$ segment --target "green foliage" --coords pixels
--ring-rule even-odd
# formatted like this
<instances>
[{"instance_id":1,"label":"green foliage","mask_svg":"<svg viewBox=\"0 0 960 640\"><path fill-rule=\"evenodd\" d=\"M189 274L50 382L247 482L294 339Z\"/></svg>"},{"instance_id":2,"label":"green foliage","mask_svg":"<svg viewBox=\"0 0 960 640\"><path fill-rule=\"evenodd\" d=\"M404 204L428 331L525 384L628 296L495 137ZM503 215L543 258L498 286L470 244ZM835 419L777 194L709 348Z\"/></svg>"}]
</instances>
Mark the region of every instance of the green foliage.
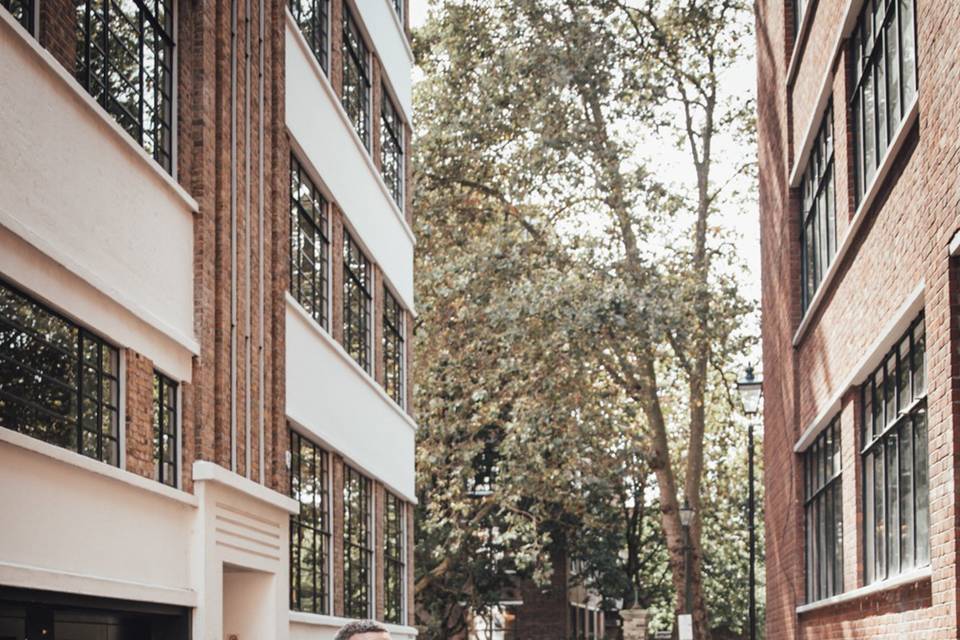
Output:
<instances>
[{"instance_id":1,"label":"green foliage","mask_svg":"<svg viewBox=\"0 0 960 640\"><path fill-rule=\"evenodd\" d=\"M748 101L717 93L718 77L736 61L746 15L739 1L697 1L449 0L437 4L415 39L415 54L423 76L414 93L419 124L415 144L418 324L416 345L418 438L418 614L426 638L450 638L467 623L463 614L505 598L515 576L546 580L552 546L562 544L588 567L582 577L610 601L633 598L671 619L678 575L677 477L699 507L694 532L698 600L715 630L742 630L746 602L731 602L730 593L744 594L745 542L729 527L742 524L744 481L743 429L735 425L729 401L731 373L751 344L741 329L752 306L739 295L739 258L730 251L731 234L709 220L729 198L711 176L713 141L750 132ZM491 431L497 434L498 474L490 495L474 495L475 464ZM652 148L672 150L692 180L679 179ZM730 168L734 187L751 157Z\"/></svg>"}]
</instances>

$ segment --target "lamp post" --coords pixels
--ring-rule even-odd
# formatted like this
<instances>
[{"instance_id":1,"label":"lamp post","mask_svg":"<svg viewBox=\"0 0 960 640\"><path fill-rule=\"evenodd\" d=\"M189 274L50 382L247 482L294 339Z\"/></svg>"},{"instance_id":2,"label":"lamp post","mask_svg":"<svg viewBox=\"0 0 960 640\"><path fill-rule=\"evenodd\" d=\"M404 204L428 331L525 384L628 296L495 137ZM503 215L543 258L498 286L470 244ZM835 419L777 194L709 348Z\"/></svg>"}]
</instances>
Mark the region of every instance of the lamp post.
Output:
<instances>
[{"instance_id":1,"label":"lamp post","mask_svg":"<svg viewBox=\"0 0 960 640\"><path fill-rule=\"evenodd\" d=\"M690 540L690 526L694 515L694 511L689 505L685 497L683 505L679 510L679 515L683 531L684 573L684 614L692 615L691 590L690 551L691 551Z\"/></svg>"},{"instance_id":2,"label":"lamp post","mask_svg":"<svg viewBox=\"0 0 960 640\"><path fill-rule=\"evenodd\" d=\"M756 585L755 566L756 554L755 509L755 500L754 429L755 419L759 413L762 394L762 380L756 377L752 366L748 366L745 372L745 377L736 383L743 405L744 412L748 421L748 470L749 476L748 511L749 551L750 558L749 571L749 634L750 640L756 640L756 599L755 595Z\"/></svg>"}]
</instances>

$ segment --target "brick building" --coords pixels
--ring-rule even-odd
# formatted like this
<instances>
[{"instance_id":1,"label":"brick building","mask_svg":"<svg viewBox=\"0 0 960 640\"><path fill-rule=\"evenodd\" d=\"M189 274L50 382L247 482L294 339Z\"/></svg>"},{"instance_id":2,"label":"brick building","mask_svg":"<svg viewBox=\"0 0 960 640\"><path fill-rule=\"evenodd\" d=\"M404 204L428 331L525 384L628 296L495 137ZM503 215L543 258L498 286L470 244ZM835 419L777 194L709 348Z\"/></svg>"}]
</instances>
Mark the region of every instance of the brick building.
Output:
<instances>
[{"instance_id":1,"label":"brick building","mask_svg":"<svg viewBox=\"0 0 960 640\"><path fill-rule=\"evenodd\" d=\"M0 515L0 638L330 639L346 618L377 618L399 638L412 638L414 435L410 385L414 246L410 190L411 55L405 0L211 0L76 0L0 0Z\"/></svg>"},{"instance_id":2,"label":"brick building","mask_svg":"<svg viewBox=\"0 0 960 640\"><path fill-rule=\"evenodd\" d=\"M957 493L960 342L960 207L960 3L937 0L761 0L756 3L764 376L767 597L766 638L807 638L958 638Z\"/></svg>"}]
</instances>

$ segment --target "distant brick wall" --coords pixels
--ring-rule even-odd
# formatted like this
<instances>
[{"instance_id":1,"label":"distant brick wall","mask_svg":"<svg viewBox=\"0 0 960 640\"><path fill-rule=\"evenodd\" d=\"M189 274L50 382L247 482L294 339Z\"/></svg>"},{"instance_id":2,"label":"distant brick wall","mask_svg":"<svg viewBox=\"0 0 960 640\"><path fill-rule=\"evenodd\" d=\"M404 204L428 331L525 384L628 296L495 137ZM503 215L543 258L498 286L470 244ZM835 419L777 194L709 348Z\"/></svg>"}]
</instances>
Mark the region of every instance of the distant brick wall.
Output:
<instances>
[{"instance_id":1,"label":"distant brick wall","mask_svg":"<svg viewBox=\"0 0 960 640\"><path fill-rule=\"evenodd\" d=\"M530 581L524 582L520 587L521 598L523 603L517 614L517 640L564 640L569 635L569 600L568 591L569 573L565 554L557 552L553 557L553 571L549 585L541 587Z\"/></svg>"},{"instance_id":2,"label":"distant brick wall","mask_svg":"<svg viewBox=\"0 0 960 640\"><path fill-rule=\"evenodd\" d=\"M849 104L851 59L846 41L835 51L849 2L812 2L809 10L815 12L792 83L785 78L792 51L791 1L763 0L757 3L759 187L761 226L765 422L764 433L766 512L767 637L780 639L885 638L947 639L958 636L957 555L957 470L960 457L957 423L960 324L957 305L960 282L945 249L960 224L960 109L956 97L958 74L954 53L960 49L960 4L918 0L919 123L907 132L907 138L847 254L796 347L792 344L800 322L800 196L788 183L825 79L833 95L838 241L843 242L856 212L853 184L853 137ZM858 393L843 386L896 311L921 282L925 285L930 468L931 580L798 615L805 596L801 458L792 451L800 436L833 397L841 395L845 591L864 586Z\"/></svg>"}]
</instances>

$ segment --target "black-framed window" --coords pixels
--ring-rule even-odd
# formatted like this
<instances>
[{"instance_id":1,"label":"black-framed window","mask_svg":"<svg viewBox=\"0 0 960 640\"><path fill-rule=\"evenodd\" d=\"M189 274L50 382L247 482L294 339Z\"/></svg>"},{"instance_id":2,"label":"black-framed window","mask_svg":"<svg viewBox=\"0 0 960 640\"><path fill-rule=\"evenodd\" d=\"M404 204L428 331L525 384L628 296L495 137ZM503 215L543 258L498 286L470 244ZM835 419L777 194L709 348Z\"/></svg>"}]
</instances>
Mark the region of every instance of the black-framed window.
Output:
<instances>
[{"instance_id":1,"label":"black-framed window","mask_svg":"<svg viewBox=\"0 0 960 640\"><path fill-rule=\"evenodd\" d=\"M802 204L801 235L802 307L805 312L836 254L837 244L834 165L833 109L831 104L827 109L819 132L815 139L801 184Z\"/></svg>"},{"instance_id":2,"label":"black-framed window","mask_svg":"<svg viewBox=\"0 0 960 640\"><path fill-rule=\"evenodd\" d=\"M392 4L397 15L402 21L403 15L403 0L393 0Z\"/></svg>"},{"instance_id":3,"label":"black-framed window","mask_svg":"<svg viewBox=\"0 0 960 640\"><path fill-rule=\"evenodd\" d=\"M155 466L155 480L172 487L176 487L179 462L177 431L178 423L178 386L176 382L159 372L154 372L153 389L153 447Z\"/></svg>"},{"instance_id":4,"label":"black-framed window","mask_svg":"<svg viewBox=\"0 0 960 640\"><path fill-rule=\"evenodd\" d=\"M387 490L385 497L384 522L384 592L385 596L384 609L385 621L397 624L404 624L404 605L406 565L406 504L398 497Z\"/></svg>"},{"instance_id":5,"label":"black-framed window","mask_svg":"<svg viewBox=\"0 0 960 640\"><path fill-rule=\"evenodd\" d=\"M76 77L96 101L103 106L126 131L168 172L172 170L174 24L172 0L79 0L76 6L77 34L77 58Z\"/></svg>"},{"instance_id":6,"label":"black-framed window","mask_svg":"<svg viewBox=\"0 0 960 640\"><path fill-rule=\"evenodd\" d=\"M843 534L842 519L843 509L840 417L831 422L804 453L805 522L806 532L805 556L806 572L806 602L814 602L843 592Z\"/></svg>"},{"instance_id":7,"label":"black-framed window","mask_svg":"<svg viewBox=\"0 0 960 640\"><path fill-rule=\"evenodd\" d=\"M372 614L372 584L374 551L373 546L372 517L372 481L348 465L344 465L343 511L344 603L344 615L349 618L370 618Z\"/></svg>"},{"instance_id":8,"label":"black-framed window","mask_svg":"<svg viewBox=\"0 0 960 640\"><path fill-rule=\"evenodd\" d=\"M371 368L372 334L371 330L372 282L372 265L350 234L345 231L343 252L344 270L344 298L343 302L344 344L347 352L363 369L369 372Z\"/></svg>"},{"instance_id":9,"label":"black-framed window","mask_svg":"<svg viewBox=\"0 0 960 640\"><path fill-rule=\"evenodd\" d=\"M328 203L307 174L295 156L291 155L290 194L290 292L303 308L324 328L328 328L328 306L329 272L328 261L329 250L328 227Z\"/></svg>"},{"instance_id":10,"label":"black-framed window","mask_svg":"<svg viewBox=\"0 0 960 640\"><path fill-rule=\"evenodd\" d=\"M298 515L291 516L290 537L290 568L291 586L290 607L295 610L321 614L330 614L330 573L331 527L329 481L329 454L324 450L292 429L290 433L291 459L290 485L291 497L298 502L300 510Z\"/></svg>"},{"instance_id":11,"label":"black-framed window","mask_svg":"<svg viewBox=\"0 0 960 640\"><path fill-rule=\"evenodd\" d=\"M385 182L392 196L399 207L403 210L404 180L404 126L397 109L395 107L385 86L383 85L381 93L381 131L380 135L381 151L381 171Z\"/></svg>"},{"instance_id":12,"label":"black-framed window","mask_svg":"<svg viewBox=\"0 0 960 640\"><path fill-rule=\"evenodd\" d=\"M342 40L343 78L342 103L363 144L369 149L370 145L370 99L371 89L369 52L361 32L348 5L344 2L342 26L343 35Z\"/></svg>"},{"instance_id":13,"label":"black-framed window","mask_svg":"<svg viewBox=\"0 0 960 640\"><path fill-rule=\"evenodd\" d=\"M0 0L0 7L7 9L20 24L30 33L34 34L34 19L35 5L33 0Z\"/></svg>"},{"instance_id":14,"label":"black-framed window","mask_svg":"<svg viewBox=\"0 0 960 640\"><path fill-rule=\"evenodd\" d=\"M119 406L120 390L118 350L97 336L8 285L0 281L0 425L115 466L119 466Z\"/></svg>"},{"instance_id":15,"label":"black-framed window","mask_svg":"<svg viewBox=\"0 0 960 640\"><path fill-rule=\"evenodd\" d=\"M854 123L856 185L857 202L860 202L873 180L887 148L899 129L915 97L917 89L917 73L915 11L915 0L866 0L850 39L853 64L853 88L851 99Z\"/></svg>"},{"instance_id":16,"label":"black-framed window","mask_svg":"<svg viewBox=\"0 0 960 640\"><path fill-rule=\"evenodd\" d=\"M865 566L867 583L876 582L929 562L929 494L926 389L925 324L921 314L861 388Z\"/></svg>"},{"instance_id":17,"label":"black-framed window","mask_svg":"<svg viewBox=\"0 0 960 640\"><path fill-rule=\"evenodd\" d=\"M329 73L329 44L330 0L289 0L289 8L304 37L322 69L325 73Z\"/></svg>"},{"instance_id":18,"label":"black-framed window","mask_svg":"<svg viewBox=\"0 0 960 640\"><path fill-rule=\"evenodd\" d=\"M383 344L384 380L385 387L390 397L402 407L404 406L404 394L405 390L404 379L405 368L404 363L405 350L404 331L404 313L403 308L385 285L383 291L384 300L383 319Z\"/></svg>"}]
</instances>

